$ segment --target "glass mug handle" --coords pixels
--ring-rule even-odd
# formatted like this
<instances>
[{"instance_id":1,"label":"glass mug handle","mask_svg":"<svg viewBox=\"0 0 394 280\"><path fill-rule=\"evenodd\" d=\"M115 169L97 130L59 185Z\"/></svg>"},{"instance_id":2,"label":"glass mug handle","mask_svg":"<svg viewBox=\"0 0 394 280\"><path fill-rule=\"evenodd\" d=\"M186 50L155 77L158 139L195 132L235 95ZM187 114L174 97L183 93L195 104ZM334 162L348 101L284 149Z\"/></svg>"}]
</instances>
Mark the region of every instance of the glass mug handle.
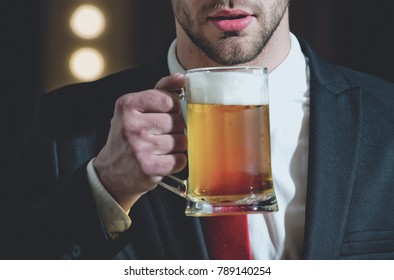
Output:
<instances>
[{"instance_id":1,"label":"glass mug handle","mask_svg":"<svg viewBox=\"0 0 394 280\"><path fill-rule=\"evenodd\" d=\"M186 198L187 190L187 180L183 180L173 175L168 175L164 177L163 177L162 181L157 184L160 185L160 186L174 193L179 195L184 198ZM181 88L177 89L167 89L165 90L176 95L179 97L180 101L186 102L186 97L184 88ZM181 103L182 108L181 113L186 120L186 112L183 108Z\"/></svg>"},{"instance_id":2,"label":"glass mug handle","mask_svg":"<svg viewBox=\"0 0 394 280\"><path fill-rule=\"evenodd\" d=\"M162 181L158 183L160 186L172 192L181 196L181 197L186 198L187 190L186 180L182 180L172 175L166 175L168 176L163 177Z\"/></svg>"}]
</instances>

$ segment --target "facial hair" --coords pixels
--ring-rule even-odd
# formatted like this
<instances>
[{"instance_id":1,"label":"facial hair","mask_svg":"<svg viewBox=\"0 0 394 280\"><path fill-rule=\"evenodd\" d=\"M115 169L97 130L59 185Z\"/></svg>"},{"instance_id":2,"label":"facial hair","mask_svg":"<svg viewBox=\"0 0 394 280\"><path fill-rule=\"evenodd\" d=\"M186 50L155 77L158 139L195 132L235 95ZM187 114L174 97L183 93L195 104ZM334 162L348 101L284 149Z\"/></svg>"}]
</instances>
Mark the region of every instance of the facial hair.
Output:
<instances>
[{"instance_id":1,"label":"facial hair","mask_svg":"<svg viewBox=\"0 0 394 280\"><path fill-rule=\"evenodd\" d=\"M279 25L285 13L289 0L278 0L274 6L268 11L264 5L259 1L241 1L223 0L213 1L201 7L195 16L190 15L183 4L183 0L179 1L173 1L174 13L178 22L193 43L208 57L213 61L221 65L229 66L248 63L254 60L261 53ZM237 6L250 8L257 16L258 28L250 40L245 38L243 32L222 32L220 38L214 41L208 39L199 28L205 23L209 13L216 9L232 8Z\"/></svg>"}]
</instances>

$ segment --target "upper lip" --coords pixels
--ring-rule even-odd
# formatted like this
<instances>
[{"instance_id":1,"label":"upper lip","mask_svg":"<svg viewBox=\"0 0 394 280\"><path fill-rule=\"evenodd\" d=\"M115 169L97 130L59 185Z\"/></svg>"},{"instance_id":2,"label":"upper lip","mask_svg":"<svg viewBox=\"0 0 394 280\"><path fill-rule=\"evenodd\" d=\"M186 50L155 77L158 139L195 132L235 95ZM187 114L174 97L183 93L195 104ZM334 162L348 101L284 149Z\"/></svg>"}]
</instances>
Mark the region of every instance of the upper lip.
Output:
<instances>
[{"instance_id":1,"label":"upper lip","mask_svg":"<svg viewBox=\"0 0 394 280\"><path fill-rule=\"evenodd\" d=\"M223 19L236 18L240 18L250 16L252 16L253 15L243 10L236 9L238 10L221 10L209 16L210 19Z\"/></svg>"}]
</instances>

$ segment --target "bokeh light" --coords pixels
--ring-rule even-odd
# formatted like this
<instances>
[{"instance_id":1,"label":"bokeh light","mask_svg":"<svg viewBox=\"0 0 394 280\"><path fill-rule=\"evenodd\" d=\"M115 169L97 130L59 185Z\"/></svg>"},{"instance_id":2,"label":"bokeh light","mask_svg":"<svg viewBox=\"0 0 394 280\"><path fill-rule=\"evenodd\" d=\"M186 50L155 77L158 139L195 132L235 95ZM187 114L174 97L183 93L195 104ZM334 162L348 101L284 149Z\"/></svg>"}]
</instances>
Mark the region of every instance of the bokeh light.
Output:
<instances>
[{"instance_id":1,"label":"bokeh light","mask_svg":"<svg viewBox=\"0 0 394 280\"><path fill-rule=\"evenodd\" d=\"M105 17L103 13L100 9L93 5L84 4L78 7L73 13L70 19L70 26L73 32L78 36L84 39L92 39L98 37L103 31L105 27Z\"/></svg>"},{"instance_id":2,"label":"bokeh light","mask_svg":"<svg viewBox=\"0 0 394 280\"><path fill-rule=\"evenodd\" d=\"M105 66L105 62L103 57L100 52L95 49L91 48L80 48L74 52L71 56L69 64L70 70L73 75L78 79L82 81L88 81L93 80L99 78L102 74L104 70Z\"/></svg>"}]
</instances>

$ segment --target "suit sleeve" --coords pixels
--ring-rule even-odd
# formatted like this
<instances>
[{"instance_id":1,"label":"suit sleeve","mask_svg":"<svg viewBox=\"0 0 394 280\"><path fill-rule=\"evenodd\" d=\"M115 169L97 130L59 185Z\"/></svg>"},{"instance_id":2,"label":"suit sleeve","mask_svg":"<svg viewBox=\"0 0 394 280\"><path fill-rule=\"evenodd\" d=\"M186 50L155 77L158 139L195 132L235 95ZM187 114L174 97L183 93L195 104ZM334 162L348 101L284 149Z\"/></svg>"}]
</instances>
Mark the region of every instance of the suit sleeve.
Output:
<instances>
[{"instance_id":1,"label":"suit sleeve","mask_svg":"<svg viewBox=\"0 0 394 280\"><path fill-rule=\"evenodd\" d=\"M110 259L126 244L116 244L107 234L98 215L97 210L88 182L86 168L88 162L98 150L94 126L80 125L63 115L61 120L52 114L48 114L48 107L44 100L40 100L37 112L33 122L26 134L20 149L17 154L17 168L18 172L10 186L11 194L7 202L6 210L2 214L8 233L8 240L2 240L2 246L7 250L9 259Z\"/></svg>"}]
</instances>

